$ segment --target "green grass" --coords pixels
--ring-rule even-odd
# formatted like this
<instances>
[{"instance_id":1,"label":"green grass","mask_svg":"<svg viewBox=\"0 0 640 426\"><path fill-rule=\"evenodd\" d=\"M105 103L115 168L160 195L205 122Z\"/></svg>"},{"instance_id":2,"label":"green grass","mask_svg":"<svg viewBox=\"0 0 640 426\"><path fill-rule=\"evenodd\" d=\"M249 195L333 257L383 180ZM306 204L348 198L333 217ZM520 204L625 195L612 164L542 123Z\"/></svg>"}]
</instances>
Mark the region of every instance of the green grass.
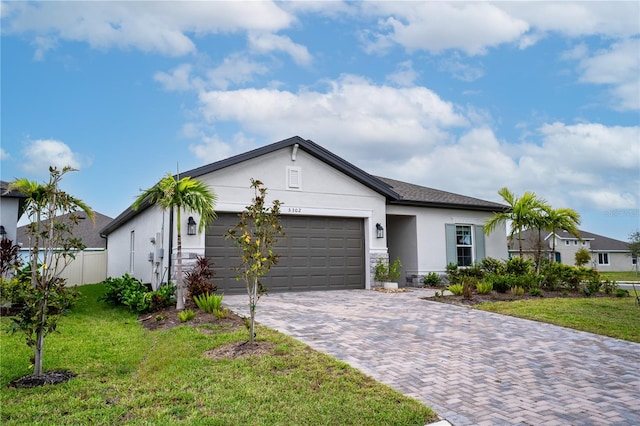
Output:
<instances>
[{"instance_id":1,"label":"green grass","mask_svg":"<svg viewBox=\"0 0 640 426\"><path fill-rule=\"evenodd\" d=\"M99 284L79 288L83 298L69 315L60 322L58 334L48 336L45 342L44 369L69 369L78 375L65 384L29 389L6 388L8 383L31 372L29 361L31 354L21 334L9 335L5 331L9 319L2 318L0 336L0 425L122 424L133 425L153 424L158 425L188 424L203 425L279 425L319 424L344 425L422 425L437 418L426 406L383 385L347 365L277 332L263 327L258 328L258 339L274 342L274 354L233 360L225 359L212 360L204 355L206 351L233 342L246 340L246 330L231 332L209 327L206 334L194 327L184 326L165 331L145 331L136 321L135 316L121 309L115 309L95 301L104 289Z\"/></svg>"},{"instance_id":2,"label":"green grass","mask_svg":"<svg viewBox=\"0 0 640 426\"><path fill-rule=\"evenodd\" d=\"M531 299L509 302L482 303L474 307L482 310L544 322L593 333L640 343L640 308L631 297L621 298L595 297L593 298L561 298Z\"/></svg>"},{"instance_id":3,"label":"green grass","mask_svg":"<svg viewBox=\"0 0 640 426\"><path fill-rule=\"evenodd\" d=\"M640 281L640 273L637 275L635 271L617 272L607 272L599 271L602 276L610 280L621 281Z\"/></svg>"}]
</instances>

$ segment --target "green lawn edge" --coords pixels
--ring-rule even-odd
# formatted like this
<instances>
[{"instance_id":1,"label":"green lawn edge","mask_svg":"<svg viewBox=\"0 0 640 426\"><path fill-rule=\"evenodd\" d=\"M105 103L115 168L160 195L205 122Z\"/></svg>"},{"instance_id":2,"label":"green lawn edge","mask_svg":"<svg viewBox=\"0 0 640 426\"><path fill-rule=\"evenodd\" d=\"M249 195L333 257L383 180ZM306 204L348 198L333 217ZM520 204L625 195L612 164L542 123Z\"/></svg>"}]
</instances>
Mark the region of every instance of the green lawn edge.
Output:
<instances>
[{"instance_id":1,"label":"green lawn edge","mask_svg":"<svg viewBox=\"0 0 640 426\"><path fill-rule=\"evenodd\" d=\"M154 424L239 425L283 425L306 424L348 425L421 425L437 420L436 414L423 404L394 390L344 363L265 326L258 329L258 339L273 342L274 350L272 355L239 359L210 359L205 352L232 342L246 340L246 329L232 332L204 327L184 326L165 331L146 331L131 313L96 302L103 289L100 284L79 287L82 299L68 316L61 320L58 333L47 336L44 352L44 370L69 369L78 375L67 383L30 389L7 388L8 382L31 373L30 352L21 334L7 334L8 318L1 318L0 345L0 424L7 425L125 424L130 425Z\"/></svg>"}]
</instances>

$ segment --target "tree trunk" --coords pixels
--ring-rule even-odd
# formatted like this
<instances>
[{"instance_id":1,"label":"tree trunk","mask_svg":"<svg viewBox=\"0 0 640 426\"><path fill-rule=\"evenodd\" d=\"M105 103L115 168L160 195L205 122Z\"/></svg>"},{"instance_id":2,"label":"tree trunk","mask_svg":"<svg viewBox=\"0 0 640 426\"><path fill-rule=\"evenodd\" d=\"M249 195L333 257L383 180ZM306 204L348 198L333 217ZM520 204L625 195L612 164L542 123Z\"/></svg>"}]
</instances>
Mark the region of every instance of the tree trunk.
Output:
<instances>
[{"instance_id":1,"label":"tree trunk","mask_svg":"<svg viewBox=\"0 0 640 426\"><path fill-rule=\"evenodd\" d=\"M181 234L182 233L178 232L177 239L177 262L176 285L177 286L176 293L176 310L184 310L185 307L184 296L183 275L182 270L182 247Z\"/></svg>"},{"instance_id":2,"label":"tree trunk","mask_svg":"<svg viewBox=\"0 0 640 426\"><path fill-rule=\"evenodd\" d=\"M46 317L47 301L46 294L40 304L40 309L38 314L39 320L36 336L36 344L34 350L34 375L37 376L42 375L43 371L43 351L45 332L44 325Z\"/></svg>"},{"instance_id":3,"label":"tree trunk","mask_svg":"<svg viewBox=\"0 0 640 426\"><path fill-rule=\"evenodd\" d=\"M254 341L255 331L255 313L257 301L257 295L258 281L256 277L253 281L253 285L251 290L250 301L250 318L249 341L249 345L253 345Z\"/></svg>"}]
</instances>

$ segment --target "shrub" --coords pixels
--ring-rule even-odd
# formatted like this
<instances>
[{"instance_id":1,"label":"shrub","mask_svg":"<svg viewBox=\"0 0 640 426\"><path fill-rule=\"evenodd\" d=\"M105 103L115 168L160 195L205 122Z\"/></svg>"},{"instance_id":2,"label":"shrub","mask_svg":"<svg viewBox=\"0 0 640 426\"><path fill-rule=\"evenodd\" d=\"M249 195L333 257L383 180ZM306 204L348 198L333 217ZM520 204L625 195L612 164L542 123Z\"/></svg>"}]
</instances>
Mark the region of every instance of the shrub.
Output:
<instances>
[{"instance_id":1,"label":"shrub","mask_svg":"<svg viewBox=\"0 0 640 426\"><path fill-rule=\"evenodd\" d=\"M106 285L106 292L99 299L115 306L125 306L130 312L139 313L152 312L163 308L172 304L173 297L175 292L175 287L171 285L162 286L156 291L152 291L137 279L126 273L119 278L108 277L104 282Z\"/></svg>"},{"instance_id":2,"label":"shrub","mask_svg":"<svg viewBox=\"0 0 640 426\"><path fill-rule=\"evenodd\" d=\"M459 296L463 294L463 290L464 288L463 284L452 284L448 286L447 289L449 291L454 295Z\"/></svg>"},{"instance_id":3,"label":"shrub","mask_svg":"<svg viewBox=\"0 0 640 426\"><path fill-rule=\"evenodd\" d=\"M193 299L196 304L198 308L208 313L214 313L220 310L224 294L219 295L208 293L197 296L196 295Z\"/></svg>"},{"instance_id":4,"label":"shrub","mask_svg":"<svg viewBox=\"0 0 640 426\"><path fill-rule=\"evenodd\" d=\"M150 304L149 309L151 312L159 310L169 306L173 305L175 301L175 297L176 287L170 284L162 286L155 291L151 292Z\"/></svg>"},{"instance_id":5,"label":"shrub","mask_svg":"<svg viewBox=\"0 0 640 426\"><path fill-rule=\"evenodd\" d=\"M583 266L587 264L591 261L591 256L589 252L589 251L584 248L580 248L575 254L575 265L578 266Z\"/></svg>"},{"instance_id":6,"label":"shrub","mask_svg":"<svg viewBox=\"0 0 640 426\"><path fill-rule=\"evenodd\" d=\"M449 284L454 284L454 285L459 283L458 265L455 263L449 263L446 267L446 272L445 272L447 280Z\"/></svg>"},{"instance_id":7,"label":"shrub","mask_svg":"<svg viewBox=\"0 0 640 426\"><path fill-rule=\"evenodd\" d=\"M494 290L500 293L506 293L512 286L515 278L513 275L501 274L488 274L486 278L485 277L485 282L489 282Z\"/></svg>"},{"instance_id":8,"label":"shrub","mask_svg":"<svg viewBox=\"0 0 640 426\"><path fill-rule=\"evenodd\" d=\"M375 277L376 281L381 282L397 282L400 276L401 272L402 265L398 257L393 263L389 263L382 260L384 259L379 259L375 268Z\"/></svg>"},{"instance_id":9,"label":"shrub","mask_svg":"<svg viewBox=\"0 0 640 426\"><path fill-rule=\"evenodd\" d=\"M182 322L186 322L192 320L196 316L195 312L189 309L187 309L178 313L178 319Z\"/></svg>"},{"instance_id":10,"label":"shrub","mask_svg":"<svg viewBox=\"0 0 640 426\"><path fill-rule=\"evenodd\" d=\"M214 275L214 273L209 265L209 259L201 256L197 256L195 264L191 270L185 273L185 282L188 293L192 298L207 293L212 294L217 290L217 286L211 281Z\"/></svg>"},{"instance_id":11,"label":"shrub","mask_svg":"<svg viewBox=\"0 0 640 426\"><path fill-rule=\"evenodd\" d=\"M536 297L542 297L542 293L540 289L536 288L534 288L530 290L530 295Z\"/></svg>"},{"instance_id":12,"label":"shrub","mask_svg":"<svg viewBox=\"0 0 640 426\"><path fill-rule=\"evenodd\" d=\"M602 289L604 293L610 295L615 293L618 289L618 285L616 281L607 279L602 282Z\"/></svg>"},{"instance_id":13,"label":"shrub","mask_svg":"<svg viewBox=\"0 0 640 426\"><path fill-rule=\"evenodd\" d=\"M524 288L523 288L519 286L515 286L511 288L510 291L511 294L516 296L520 296L524 295L525 291Z\"/></svg>"},{"instance_id":14,"label":"shrub","mask_svg":"<svg viewBox=\"0 0 640 426\"><path fill-rule=\"evenodd\" d=\"M533 271L533 265L531 261L524 258L518 257L514 257L514 258L507 260L505 264L505 272L508 274L512 274L517 276L524 275L528 274Z\"/></svg>"},{"instance_id":15,"label":"shrub","mask_svg":"<svg viewBox=\"0 0 640 426\"><path fill-rule=\"evenodd\" d=\"M488 281L481 281L483 282L478 282L476 285L476 289L479 294L489 294L493 291L493 286L492 282Z\"/></svg>"},{"instance_id":16,"label":"shrub","mask_svg":"<svg viewBox=\"0 0 640 426\"><path fill-rule=\"evenodd\" d=\"M427 286L439 286L441 283L441 279L440 275L434 272L430 272L430 273L424 276L423 279L423 284Z\"/></svg>"},{"instance_id":17,"label":"shrub","mask_svg":"<svg viewBox=\"0 0 640 426\"><path fill-rule=\"evenodd\" d=\"M24 300L24 294L29 288L30 284L28 279L24 279L18 276L15 276L10 278L0 277L0 304L9 303L11 306L22 305Z\"/></svg>"},{"instance_id":18,"label":"shrub","mask_svg":"<svg viewBox=\"0 0 640 426\"><path fill-rule=\"evenodd\" d=\"M627 289L617 288L615 291L616 298L617 297L629 297L630 295L629 291Z\"/></svg>"},{"instance_id":19,"label":"shrub","mask_svg":"<svg viewBox=\"0 0 640 426\"><path fill-rule=\"evenodd\" d=\"M589 279L589 280L585 282L585 289L586 289L588 293L587 295L595 294L599 292L601 288L602 284L601 280L598 276L594 276Z\"/></svg>"},{"instance_id":20,"label":"shrub","mask_svg":"<svg viewBox=\"0 0 640 426\"><path fill-rule=\"evenodd\" d=\"M506 267L505 262L491 257L486 257L481 261L480 265L485 274L501 274L506 271Z\"/></svg>"}]
</instances>

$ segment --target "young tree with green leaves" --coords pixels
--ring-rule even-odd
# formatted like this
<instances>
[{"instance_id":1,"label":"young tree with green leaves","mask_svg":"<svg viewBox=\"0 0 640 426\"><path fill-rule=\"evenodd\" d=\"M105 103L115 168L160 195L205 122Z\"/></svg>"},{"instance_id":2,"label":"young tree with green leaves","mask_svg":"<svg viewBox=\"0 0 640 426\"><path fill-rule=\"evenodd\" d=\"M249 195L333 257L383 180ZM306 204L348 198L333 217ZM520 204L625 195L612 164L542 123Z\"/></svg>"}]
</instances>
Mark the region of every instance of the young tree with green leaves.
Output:
<instances>
[{"instance_id":1,"label":"young tree with green leaves","mask_svg":"<svg viewBox=\"0 0 640 426\"><path fill-rule=\"evenodd\" d=\"M509 235L511 239L517 234L519 251L519 257L523 256L521 233L525 229L535 227L535 219L538 212L545 204L544 200L538 198L535 193L530 192L526 192L520 197L515 196L508 188L504 187L497 192L509 206L509 211L497 212L484 224L484 230L487 235L494 231L497 226L509 222L511 223L511 230Z\"/></svg>"},{"instance_id":2,"label":"young tree with green leaves","mask_svg":"<svg viewBox=\"0 0 640 426\"><path fill-rule=\"evenodd\" d=\"M555 263L556 249L556 242L555 233L559 231L566 231L573 236L580 239L580 234L578 228L580 224L580 214L573 210L568 208L559 208L555 209L547 205L542 208L543 228L554 233L554 237L552 243L552 259Z\"/></svg>"},{"instance_id":3,"label":"young tree with green leaves","mask_svg":"<svg viewBox=\"0 0 640 426\"><path fill-rule=\"evenodd\" d=\"M60 189L60 182L64 175L75 170L67 166L61 170L50 166L49 183L41 184L25 179L18 179L10 183L8 187L9 192L15 190L25 194L25 211L31 222L27 227L30 243L31 286L21 298L24 303L22 310L12 320L13 331L20 330L25 333L27 345L34 349L34 376L40 376L43 372L43 352L45 336L54 331L61 316L71 305L76 293L65 286L65 280L60 277L65 268L74 260L76 252L85 248L81 240L73 236L73 229L79 222L82 212L93 221L94 213L85 203Z\"/></svg>"},{"instance_id":4,"label":"young tree with green leaves","mask_svg":"<svg viewBox=\"0 0 640 426\"><path fill-rule=\"evenodd\" d=\"M176 309L183 310L185 306L185 294L182 261L182 236L181 232L182 226L181 216L182 212L194 212L200 216L199 231L205 230L207 225L216 218L214 207L217 200L217 196L210 187L201 181L187 176L182 178L168 174L154 186L142 192L134 202L132 207L135 211L145 202L156 204L163 210L176 210L177 243L176 284Z\"/></svg>"},{"instance_id":5,"label":"young tree with green leaves","mask_svg":"<svg viewBox=\"0 0 640 426\"><path fill-rule=\"evenodd\" d=\"M281 201L274 200L271 207L266 207L266 196L267 190L261 181L251 179L251 186L255 194L251 205L247 206L240 216L240 222L224 236L234 241L241 251L242 265L237 268L238 274L237 279L245 282L249 298L250 321L249 328L249 344L253 344L255 335L255 316L256 308L259 298L268 291L261 283L261 279L278 261L279 255L273 251L279 237L285 236L279 220Z\"/></svg>"}]
</instances>

